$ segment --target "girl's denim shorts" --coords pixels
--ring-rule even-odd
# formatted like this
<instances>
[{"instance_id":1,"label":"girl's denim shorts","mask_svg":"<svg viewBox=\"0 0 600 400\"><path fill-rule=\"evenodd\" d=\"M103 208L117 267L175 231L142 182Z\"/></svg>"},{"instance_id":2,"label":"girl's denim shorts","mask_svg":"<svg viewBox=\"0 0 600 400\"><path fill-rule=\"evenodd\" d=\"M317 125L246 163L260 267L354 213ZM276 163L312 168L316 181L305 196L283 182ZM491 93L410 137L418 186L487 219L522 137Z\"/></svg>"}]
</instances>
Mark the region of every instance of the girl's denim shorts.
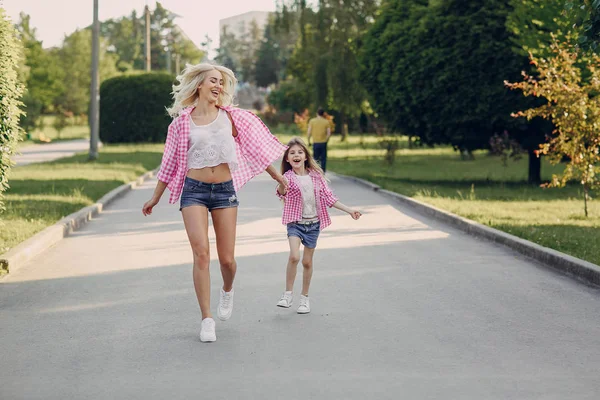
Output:
<instances>
[{"instance_id":1,"label":"girl's denim shorts","mask_svg":"<svg viewBox=\"0 0 600 400\"><path fill-rule=\"evenodd\" d=\"M320 221L316 221L313 223L308 224L304 224L293 222L287 224L287 237L294 236L300 238L302 243L305 247L313 249L316 248L317 242L320 232Z\"/></svg>"},{"instance_id":2,"label":"girl's denim shorts","mask_svg":"<svg viewBox=\"0 0 600 400\"><path fill-rule=\"evenodd\" d=\"M223 208L238 207L239 203L232 180L226 182L216 183L206 183L187 177L186 176L180 202L180 210L186 207L198 205L206 207L210 211Z\"/></svg>"}]
</instances>

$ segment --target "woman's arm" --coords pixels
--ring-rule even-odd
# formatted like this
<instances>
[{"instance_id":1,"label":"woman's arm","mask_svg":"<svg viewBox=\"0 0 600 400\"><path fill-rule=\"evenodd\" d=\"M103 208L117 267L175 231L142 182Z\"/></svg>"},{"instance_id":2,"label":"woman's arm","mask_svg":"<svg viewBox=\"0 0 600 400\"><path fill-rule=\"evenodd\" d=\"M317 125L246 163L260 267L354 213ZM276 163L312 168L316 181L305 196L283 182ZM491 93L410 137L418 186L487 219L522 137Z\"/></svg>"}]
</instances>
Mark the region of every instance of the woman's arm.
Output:
<instances>
[{"instance_id":1,"label":"woman's arm","mask_svg":"<svg viewBox=\"0 0 600 400\"><path fill-rule=\"evenodd\" d=\"M281 174L271 165L269 165L266 169L266 171L273 179L279 183L278 190L280 194L284 195L287 190L288 187L288 183L286 178ZM283 194L281 189L280 188L284 189L283 190Z\"/></svg>"},{"instance_id":2,"label":"woman's arm","mask_svg":"<svg viewBox=\"0 0 600 400\"><path fill-rule=\"evenodd\" d=\"M153 207L157 205L164 192L167 187L167 183L159 180L154 191L152 198L147 202L143 206L142 211L145 216L152 214Z\"/></svg>"}]
</instances>

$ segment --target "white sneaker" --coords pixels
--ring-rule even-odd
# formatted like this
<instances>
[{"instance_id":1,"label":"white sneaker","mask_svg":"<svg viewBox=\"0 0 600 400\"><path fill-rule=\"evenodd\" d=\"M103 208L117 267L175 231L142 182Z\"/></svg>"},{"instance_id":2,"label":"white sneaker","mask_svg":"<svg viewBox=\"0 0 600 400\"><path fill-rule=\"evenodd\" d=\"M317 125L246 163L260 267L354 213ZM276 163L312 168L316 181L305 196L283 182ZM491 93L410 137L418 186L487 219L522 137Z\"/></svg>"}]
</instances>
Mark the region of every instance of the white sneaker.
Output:
<instances>
[{"instance_id":1,"label":"white sneaker","mask_svg":"<svg viewBox=\"0 0 600 400\"><path fill-rule=\"evenodd\" d=\"M203 342L212 342L216 341L215 323L214 319L210 318L206 318L202 320L201 326L200 339Z\"/></svg>"},{"instance_id":2,"label":"white sneaker","mask_svg":"<svg viewBox=\"0 0 600 400\"><path fill-rule=\"evenodd\" d=\"M234 292L233 288L230 292L225 292L221 287L220 292L220 298L218 307L217 311L217 315L219 319L224 321L229 319L231 317L233 308L233 300Z\"/></svg>"},{"instance_id":3,"label":"white sneaker","mask_svg":"<svg viewBox=\"0 0 600 400\"><path fill-rule=\"evenodd\" d=\"M300 298L300 303L298 307L297 312L299 314L305 314L310 313L310 305L308 296L301 295Z\"/></svg>"},{"instance_id":4,"label":"white sneaker","mask_svg":"<svg viewBox=\"0 0 600 400\"><path fill-rule=\"evenodd\" d=\"M277 305L279 307L287 308L291 307L293 300L292 291L285 291L282 295Z\"/></svg>"}]
</instances>

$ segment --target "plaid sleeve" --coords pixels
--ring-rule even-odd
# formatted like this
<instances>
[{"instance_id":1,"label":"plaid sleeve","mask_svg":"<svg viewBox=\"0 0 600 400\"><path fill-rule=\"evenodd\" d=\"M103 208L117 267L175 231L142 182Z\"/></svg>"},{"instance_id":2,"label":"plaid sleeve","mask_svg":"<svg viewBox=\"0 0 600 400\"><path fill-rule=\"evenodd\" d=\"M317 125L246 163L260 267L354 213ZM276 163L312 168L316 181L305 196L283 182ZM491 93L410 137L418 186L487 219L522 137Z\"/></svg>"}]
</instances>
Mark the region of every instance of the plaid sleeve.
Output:
<instances>
[{"instance_id":1,"label":"plaid sleeve","mask_svg":"<svg viewBox=\"0 0 600 400\"><path fill-rule=\"evenodd\" d=\"M332 207L338 200L337 196L335 195L329 187L324 177L321 177L322 197L327 207Z\"/></svg>"},{"instance_id":2,"label":"plaid sleeve","mask_svg":"<svg viewBox=\"0 0 600 400\"><path fill-rule=\"evenodd\" d=\"M269 130L259 117L250 112L246 111L246 118L240 119L241 126L237 126L238 138L242 148L244 156L252 167L254 175L262 172L282 155L287 147L281 143Z\"/></svg>"},{"instance_id":3,"label":"plaid sleeve","mask_svg":"<svg viewBox=\"0 0 600 400\"><path fill-rule=\"evenodd\" d=\"M175 121L169 125L166 141L160 169L157 175L157 179L166 183L170 183L177 171L177 163L176 152L178 140L178 134L175 128Z\"/></svg>"}]
</instances>

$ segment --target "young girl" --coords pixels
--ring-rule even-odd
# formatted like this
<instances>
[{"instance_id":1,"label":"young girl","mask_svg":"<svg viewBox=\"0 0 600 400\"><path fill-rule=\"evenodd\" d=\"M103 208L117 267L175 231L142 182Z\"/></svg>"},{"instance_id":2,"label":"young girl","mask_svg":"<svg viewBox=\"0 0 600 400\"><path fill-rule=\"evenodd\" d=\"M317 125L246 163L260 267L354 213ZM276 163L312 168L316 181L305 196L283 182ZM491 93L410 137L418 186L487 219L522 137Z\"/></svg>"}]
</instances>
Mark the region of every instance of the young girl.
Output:
<instances>
[{"instance_id":1,"label":"young girl","mask_svg":"<svg viewBox=\"0 0 600 400\"><path fill-rule=\"evenodd\" d=\"M312 157L302 139L297 137L290 140L288 147L283 156L282 165L282 175L287 178L288 188L281 184L277 188L277 195L284 200L284 205L282 223L287 225L287 233L290 249L286 275L286 290L277 304L280 307L288 308L292 305L293 299L292 292L297 269L297 265L300 260L300 244L304 245L302 264L304 268L302 290L297 311L300 314L310 313L310 307L308 294L313 270L313 257L320 231L331 225L331 220L326 207L334 207L351 215L356 221L362 215L359 211L351 209L341 203L328 187L326 179L322 170Z\"/></svg>"}]
</instances>

